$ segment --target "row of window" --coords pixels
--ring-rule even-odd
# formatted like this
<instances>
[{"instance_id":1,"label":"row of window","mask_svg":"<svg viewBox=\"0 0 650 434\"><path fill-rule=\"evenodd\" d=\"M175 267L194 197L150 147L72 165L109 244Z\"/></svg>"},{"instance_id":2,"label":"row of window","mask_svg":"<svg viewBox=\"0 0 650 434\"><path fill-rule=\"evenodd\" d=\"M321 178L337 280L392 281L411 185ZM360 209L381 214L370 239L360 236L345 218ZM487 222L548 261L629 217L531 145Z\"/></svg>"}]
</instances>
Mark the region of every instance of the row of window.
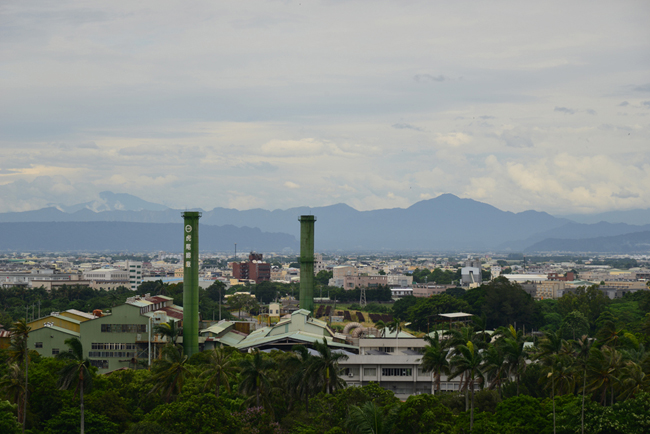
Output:
<instances>
[{"instance_id":1,"label":"row of window","mask_svg":"<svg viewBox=\"0 0 650 434\"><path fill-rule=\"evenodd\" d=\"M108 361L106 360L90 360L90 364L100 369L108 369L109 365Z\"/></svg>"},{"instance_id":2,"label":"row of window","mask_svg":"<svg viewBox=\"0 0 650 434\"><path fill-rule=\"evenodd\" d=\"M88 351L88 357L112 357L127 358L131 358L136 357L136 352L113 351Z\"/></svg>"},{"instance_id":3,"label":"row of window","mask_svg":"<svg viewBox=\"0 0 650 434\"><path fill-rule=\"evenodd\" d=\"M91 343L91 350L135 350L137 345L133 343Z\"/></svg>"},{"instance_id":4,"label":"row of window","mask_svg":"<svg viewBox=\"0 0 650 434\"><path fill-rule=\"evenodd\" d=\"M116 333L146 333L146 324L101 324L101 332Z\"/></svg>"},{"instance_id":5,"label":"row of window","mask_svg":"<svg viewBox=\"0 0 650 434\"><path fill-rule=\"evenodd\" d=\"M412 376L412 368L382 368L381 373L383 377L394 376ZM371 377L377 375L377 368L364 368L363 375Z\"/></svg>"}]
</instances>

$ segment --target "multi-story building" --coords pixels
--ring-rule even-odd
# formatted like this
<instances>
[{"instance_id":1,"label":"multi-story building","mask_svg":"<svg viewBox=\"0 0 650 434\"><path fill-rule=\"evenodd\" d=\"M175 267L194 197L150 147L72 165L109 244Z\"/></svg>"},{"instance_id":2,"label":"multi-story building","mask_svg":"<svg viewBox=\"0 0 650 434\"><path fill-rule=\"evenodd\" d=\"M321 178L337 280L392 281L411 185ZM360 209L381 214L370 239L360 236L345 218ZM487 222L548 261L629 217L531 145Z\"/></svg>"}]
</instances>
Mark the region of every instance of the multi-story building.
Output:
<instances>
[{"instance_id":1,"label":"multi-story building","mask_svg":"<svg viewBox=\"0 0 650 434\"><path fill-rule=\"evenodd\" d=\"M149 358L150 353L153 358L156 348L166 343L165 339L153 333L153 326L170 320L182 322L183 308L174 305L172 298L161 296L149 296L148 294L144 297L137 296L129 298L125 304L113 308L111 314L97 313L94 319L87 319L88 315L75 311L70 311L40 319L34 322L37 328L29 333L29 346L43 356L55 356L61 352L69 350L64 341L74 336L81 340L85 356L89 358L92 364L98 368L100 373L106 372L125 367L133 367L135 361Z\"/></svg>"},{"instance_id":2,"label":"multi-story building","mask_svg":"<svg viewBox=\"0 0 650 434\"><path fill-rule=\"evenodd\" d=\"M263 255L253 252L249 254L249 262L236 262L232 263L233 273L233 277L240 280L251 280L257 283L264 281L269 281L271 278L271 267L269 263L263 261Z\"/></svg>"},{"instance_id":3,"label":"multi-story building","mask_svg":"<svg viewBox=\"0 0 650 434\"><path fill-rule=\"evenodd\" d=\"M143 263L136 261L126 261L126 269L128 272L128 274L130 289L134 291L137 290L138 286L142 284L143 278Z\"/></svg>"},{"instance_id":4,"label":"multi-story building","mask_svg":"<svg viewBox=\"0 0 650 434\"><path fill-rule=\"evenodd\" d=\"M401 331L399 337L379 338L359 338L359 355L349 354L346 360L339 361L339 367L343 369L343 378L349 386L360 386L375 382L385 389L394 392L397 398L404 400L414 394L434 393L434 376L432 372L425 373L421 368L422 352L427 343L423 339L414 337ZM440 391L458 391L460 387L460 379L449 380L446 375L441 375Z\"/></svg>"},{"instance_id":5,"label":"multi-story building","mask_svg":"<svg viewBox=\"0 0 650 434\"><path fill-rule=\"evenodd\" d=\"M456 285L445 285L433 283L420 283L413 285L413 295L416 297L430 297L434 295L445 293L448 288L454 288Z\"/></svg>"},{"instance_id":6,"label":"multi-story building","mask_svg":"<svg viewBox=\"0 0 650 434\"><path fill-rule=\"evenodd\" d=\"M129 282L129 275L128 271L114 268L105 268L103 269L97 269L90 271L86 272L83 276L85 280L97 280L118 281Z\"/></svg>"},{"instance_id":7,"label":"multi-story building","mask_svg":"<svg viewBox=\"0 0 650 434\"><path fill-rule=\"evenodd\" d=\"M401 274L387 274L387 283L389 287L399 287L404 288L413 286L413 276L409 274L409 276Z\"/></svg>"}]
</instances>

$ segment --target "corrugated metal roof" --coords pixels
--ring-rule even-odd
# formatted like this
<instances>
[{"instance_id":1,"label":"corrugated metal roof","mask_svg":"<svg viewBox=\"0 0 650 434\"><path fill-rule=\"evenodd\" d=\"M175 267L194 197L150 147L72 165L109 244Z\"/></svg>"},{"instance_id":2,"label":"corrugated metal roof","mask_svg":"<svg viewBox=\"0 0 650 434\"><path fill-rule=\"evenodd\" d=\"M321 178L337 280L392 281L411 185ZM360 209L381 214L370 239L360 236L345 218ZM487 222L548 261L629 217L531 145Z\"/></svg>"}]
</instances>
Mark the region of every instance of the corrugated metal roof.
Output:
<instances>
[{"instance_id":1,"label":"corrugated metal roof","mask_svg":"<svg viewBox=\"0 0 650 434\"><path fill-rule=\"evenodd\" d=\"M35 331L48 330L53 330L67 334L77 337L81 337L79 332L75 332L67 329L56 326L50 326L48 327L43 327L35 330Z\"/></svg>"},{"instance_id":2,"label":"corrugated metal roof","mask_svg":"<svg viewBox=\"0 0 650 434\"><path fill-rule=\"evenodd\" d=\"M96 317L94 315L84 312L74 309L69 309L64 312L66 312L89 319L95 319Z\"/></svg>"}]
</instances>

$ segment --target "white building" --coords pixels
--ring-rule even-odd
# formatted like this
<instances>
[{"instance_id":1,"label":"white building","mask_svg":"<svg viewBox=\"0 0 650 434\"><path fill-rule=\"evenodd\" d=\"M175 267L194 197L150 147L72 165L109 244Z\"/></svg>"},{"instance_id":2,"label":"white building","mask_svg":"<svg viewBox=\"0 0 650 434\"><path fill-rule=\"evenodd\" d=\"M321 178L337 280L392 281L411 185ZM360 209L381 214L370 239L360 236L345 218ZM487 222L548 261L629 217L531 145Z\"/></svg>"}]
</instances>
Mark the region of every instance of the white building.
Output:
<instances>
[{"instance_id":1,"label":"white building","mask_svg":"<svg viewBox=\"0 0 650 434\"><path fill-rule=\"evenodd\" d=\"M134 291L137 290L138 286L143 282L143 277L142 273L143 271L142 266L143 266L142 262L134 261L126 261L126 269L128 272L128 277L129 281L130 289Z\"/></svg>"},{"instance_id":2,"label":"white building","mask_svg":"<svg viewBox=\"0 0 650 434\"><path fill-rule=\"evenodd\" d=\"M84 280L100 280L123 281L129 281L129 275L128 271L112 268L106 268L104 269L98 269L94 270L84 273Z\"/></svg>"},{"instance_id":3,"label":"white building","mask_svg":"<svg viewBox=\"0 0 650 434\"><path fill-rule=\"evenodd\" d=\"M394 392L397 398L404 400L413 395L434 392L434 377L432 372L425 373L420 366L422 357L422 351L426 345L424 339L416 338L409 334L402 332L399 337L373 338L359 338L359 355L349 355L347 360L339 361L339 367L343 369L343 378L349 386L363 386L375 381L383 388ZM450 381L445 375L441 375L440 391L458 391L460 387L460 377Z\"/></svg>"}]
</instances>

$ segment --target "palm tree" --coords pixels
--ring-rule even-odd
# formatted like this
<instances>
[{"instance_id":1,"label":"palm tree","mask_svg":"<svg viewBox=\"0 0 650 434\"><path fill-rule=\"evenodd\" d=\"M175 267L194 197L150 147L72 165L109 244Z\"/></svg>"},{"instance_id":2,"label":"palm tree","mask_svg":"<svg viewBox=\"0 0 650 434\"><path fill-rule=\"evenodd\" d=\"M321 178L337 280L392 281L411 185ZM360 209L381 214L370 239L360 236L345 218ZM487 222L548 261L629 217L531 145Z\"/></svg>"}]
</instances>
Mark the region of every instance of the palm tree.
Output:
<instances>
[{"instance_id":1,"label":"palm tree","mask_svg":"<svg viewBox=\"0 0 650 434\"><path fill-rule=\"evenodd\" d=\"M376 405L373 401L368 401L360 407L356 406L351 406L348 416L345 422L345 427L354 434L388 434L392 432L395 421L397 407L393 407L385 416L381 407Z\"/></svg>"},{"instance_id":2,"label":"palm tree","mask_svg":"<svg viewBox=\"0 0 650 434\"><path fill-rule=\"evenodd\" d=\"M591 348L589 361L587 367L587 373L591 380L590 387L591 391L596 392L601 391L601 404L605 406L606 402L607 392L610 391L611 405L614 403L614 385L619 381L618 377L620 368L622 367L622 357L621 353L604 345L601 349L595 348Z\"/></svg>"},{"instance_id":3,"label":"palm tree","mask_svg":"<svg viewBox=\"0 0 650 434\"><path fill-rule=\"evenodd\" d=\"M154 374L150 379L154 386L149 393L161 392L165 402L169 403L172 399L180 394L186 378L192 375L185 365L189 357L183 354L182 349L175 347L173 344L169 343L162 348L162 359L155 362L153 370Z\"/></svg>"},{"instance_id":4,"label":"palm tree","mask_svg":"<svg viewBox=\"0 0 650 434\"><path fill-rule=\"evenodd\" d=\"M432 372L434 373L434 393L440 390L440 384L441 374L449 374L449 362L448 360L449 350L445 349L439 338L437 330L432 338L430 335L425 335L424 339L427 343L427 345L424 349L424 353L421 362L422 369L425 373Z\"/></svg>"},{"instance_id":5,"label":"palm tree","mask_svg":"<svg viewBox=\"0 0 650 434\"><path fill-rule=\"evenodd\" d=\"M58 387L62 390L68 390L74 386L75 392L79 391L81 416L80 423L80 433L84 434L85 427L84 414L84 392L89 392L92 388L93 381L92 376L89 370L90 360L83 357L83 348L81 342L76 338L71 338L64 341L71 351L60 353L57 358L69 360L70 362L59 372Z\"/></svg>"},{"instance_id":6,"label":"palm tree","mask_svg":"<svg viewBox=\"0 0 650 434\"><path fill-rule=\"evenodd\" d=\"M548 383L547 379L551 378L551 395L553 406L553 432L556 433L556 421L555 398L556 394L561 394L572 393L575 388L575 378L573 374L573 367L571 361L568 357L555 354L544 357L544 370L547 373L546 378L540 378L540 382L545 382L548 388Z\"/></svg>"},{"instance_id":7,"label":"palm tree","mask_svg":"<svg viewBox=\"0 0 650 434\"><path fill-rule=\"evenodd\" d=\"M16 404L17 406L17 418L20 423L22 423L24 413L22 404L25 397L25 384L24 373L20 366L16 363L11 363L9 366L9 371L4 375L0 381L0 390L3 392L2 397L7 400Z\"/></svg>"},{"instance_id":8,"label":"palm tree","mask_svg":"<svg viewBox=\"0 0 650 434\"><path fill-rule=\"evenodd\" d=\"M592 348L593 342L587 335L583 335L578 341L572 341L575 350L574 355L577 365L582 370L583 384L582 390L581 419L581 424L582 434L584 434L584 412L586 388L587 370L591 348Z\"/></svg>"},{"instance_id":9,"label":"palm tree","mask_svg":"<svg viewBox=\"0 0 650 434\"><path fill-rule=\"evenodd\" d=\"M337 390L346 387L345 381L339 377L339 372L338 361L345 360L349 357L342 353L334 353L329 347L324 337L322 342L315 341L313 345L315 350L320 354L315 356L309 370L310 374L318 386L320 386L325 393L330 394Z\"/></svg>"},{"instance_id":10,"label":"palm tree","mask_svg":"<svg viewBox=\"0 0 650 434\"><path fill-rule=\"evenodd\" d=\"M238 367L232 357L232 352L227 351L224 347L216 348L209 354L209 363L205 371L199 376L208 378L204 386L204 390L211 387L214 387L216 392L215 395L219 398L220 392L220 386L223 385L229 393L231 391L229 380L238 369Z\"/></svg>"},{"instance_id":11,"label":"palm tree","mask_svg":"<svg viewBox=\"0 0 650 434\"><path fill-rule=\"evenodd\" d=\"M624 336L624 329L620 328L617 328L613 321L606 321L596 335L597 341L602 343L602 344L615 349L620 343L621 338Z\"/></svg>"},{"instance_id":12,"label":"palm tree","mask_svg":"<svg viewBox=\"0 0 650 434\"><path fill-rule=\"evenodd\" d=\"M11 335L11 340L9 350L9 363L14 362L20 367L24 362L25 368L24 378L25 382L23 397L23 409L22 413L23 417L22 424L22 431L24 434L26 427L27 405L29 392L28 385L29 364L28 335L31 329L27 324L25 319L18 319L10 329Z\"/></svg>"},{"instance_id":13,"label":"palm tree","mask_svg":"<svg viewBox=\"0 0 650 434\"><path fill-rule=\"evenodd\" d=\"M494 344L496 345L490 345L484 353L484 361L483 370L489 382L488 387L490 389L498 388L500 398L502 396L502 388L501 388L503 381L506 376L507 367L505 363L505 355L500 345Z\"/></svg>"},{"instance_id":14,"label":"palm tree","mask_svg":"<svg viewBox=\"0 0 650 434\"><path fill-rule=\"evenodd\" d=\"M167 342L171 342L174 345L176 345L177 338L181 332L180 328L176 326L176 321L172 320L168 322L159 324L154 327L154 333L159 334L163 337L167 338Z\"/></svg>"},{"instance_id":15,"label":"palm tree","mask_svg":"<svg viewBox=\"0 0 650 434\"><path fill-rule=\"evenodd\" d=\"M565 342L560 332L546 331L548 332L544 332L544 336L539 342L537 346L539 350L536 355L537 359L542 361L542 363L547 364L546 361L552 359L552 356L559 354L562 350L563 343Z\"/></svg>"},{"instance_id":16,"label":"palm tree","mask_svg":"<svg viewBox=\"0 0 650 434\"><path fill-rule=\"evenodd\" d=\"M628 362L623 370L621 378L621 392L620 397L624 399L633 398L639 393L645 390L650 390L650 375L646 374L639 364L632 362Z\"/></svg>"},{"instance_id":17,"label":"palm tree","mask_svg":"<svg viewBox=\"0 0 650 434\"><path fill-rule=\"evenodd\" d=\"M517 396L519 395L520 389L520 377L526 367L526 357L527 355L524 346L524 341L522 333L516 331L511 324L508 328L502 329L498 332L503 336L500 343L503 349L505 357L505 361L508 367L508 371L509 377L515 376Z\"/></svg>"},{"instance_id":18,"label":"palm tree","mask_svg":"<svg viewBox=\"0 0 650 434\"><path fill-rule=\"evenodd\" d=\"M270 409L267 398L270 392L271 387L270 380L270 372L275 366L275 362L265 357L259 349L255 349L251 356L240 361L241 375L241 379L239 387L241 393L255 396L256 407L260 407L262 398L265 402Z\"/></svg>"},{"instance_id":19,"label":"palm tree","mask_svg":"<svg viewBox=\"0 0 650 434\"><path fill-rule=\"evenodd\" d=\"M315 357L311 355L307 347L303 345L294 345L292 349L294 356L289 361L289 367L294 374L289 377L288 381L290 389L297 395L298 399L305 398L306 410L309 414L309 398L315 388L313 379L310 371Z\"/></svg>"},{"instance_id":20,"label":"palm tree","mask_svg":"<svg viewBox=\"0 0 650 434\"><path fill-rule=\"evenodd\" d=\"M385 337L385 329L387 328L387 324L382 320L378 320L374 325L374 326L377 330L381 332L381 336L382 338Z\"/></svg>"},{"instance_id":21,"label":"palm tree","mask_svg":"<svg viewBox=\"0 0 650 434\"><path fill-rule=\"evenodd\" d=\"M386 325L391 333L395 332L396 342L396 353L398 350L399 344L398 337L399 339L399 334L403 328L403 324L400 318L396 317L395 317L387 324Z\"/></svg>"},{"instance_id":22,"label":"palm tree","mask_svg":"<svg viewBox=\"0 0 650 434\"><path fill-rule=\"evenodd\" d=\"M464 375L466 379L465 388L469 387L471 395L470 418L470 432L473 428L474 412L474 386L476 381L482 386L484 382L484 376L481 370L483 359L482 355L472 341L468 341L466 345L459 345L456 349L458 354L451 359L451 364L452 370L449 378L452 379L460 375Z\"/></svg>"}]
</instances>

